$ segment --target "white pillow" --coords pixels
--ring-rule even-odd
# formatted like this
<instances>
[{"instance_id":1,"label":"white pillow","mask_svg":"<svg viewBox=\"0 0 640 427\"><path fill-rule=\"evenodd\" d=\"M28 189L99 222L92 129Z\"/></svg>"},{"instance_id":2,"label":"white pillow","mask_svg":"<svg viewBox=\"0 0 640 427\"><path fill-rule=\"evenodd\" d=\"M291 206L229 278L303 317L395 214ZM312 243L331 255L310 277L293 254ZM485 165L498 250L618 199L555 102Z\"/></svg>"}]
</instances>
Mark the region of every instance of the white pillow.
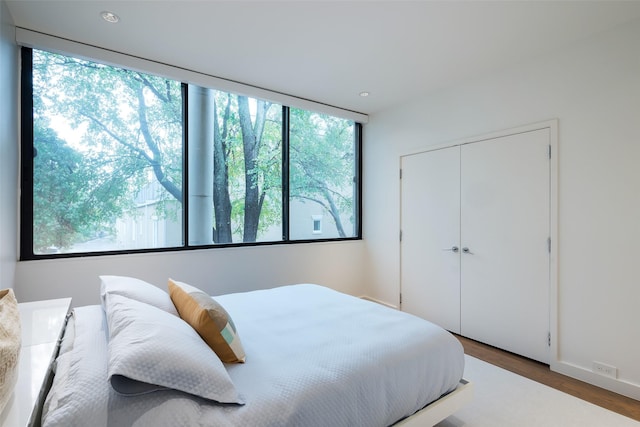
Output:
<instances>
[{"instance_id":1,"label":"white pillow","mask_svg":"<svg viewBox=\"0 0 640 427\"><path fill-rule=\"evenodd\" d=\"M108 294L116 294L141 302L154 306L172 314L178 317L178 313L167 292L156 286L139 279L125 276L118 276L105 275L99 276L101 281L101 299L103 308L105 308L105 296Z\"/></svg>"},{"instance_id":2,"label":"white pillow","mask_svg":"<svg viewBox=\"0 0 640 427\"><path fill-rule=\"evenodd\" d=\"M239 396L222 362L200 337L194 329L181 319L153 306L112 293L106 293L106 311L109 333L108 353L109 357L108 378L115 391L125 395L137 395L165 389L173 389L221 403L244 403L243 399Z\"/></svg>"}]
</instances>

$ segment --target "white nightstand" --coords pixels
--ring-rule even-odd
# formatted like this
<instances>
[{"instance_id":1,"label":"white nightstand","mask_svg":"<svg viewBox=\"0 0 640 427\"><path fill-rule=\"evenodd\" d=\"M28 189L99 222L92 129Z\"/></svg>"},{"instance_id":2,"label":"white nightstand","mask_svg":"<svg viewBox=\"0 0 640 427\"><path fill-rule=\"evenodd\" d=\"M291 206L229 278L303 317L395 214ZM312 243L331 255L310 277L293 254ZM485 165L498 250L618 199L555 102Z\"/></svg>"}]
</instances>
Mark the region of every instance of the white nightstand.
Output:
<instances>
[{"instance_id":1,"label":"white nightstand","mask_svg":"<svg viewBox=\"0 0 640 427\"><path fill-rule=\"evenodd\" d=\"M19 374L13 396L8 403L0 417L0 427L40 426L40 416L39 409L44 398L44 385L51 380L51 363L56 355L59 346L59 342L71 305L71 298L49 300L24 303L19 303L22 333L22 346L20 355Z\"/></svg>"}]
</instances>

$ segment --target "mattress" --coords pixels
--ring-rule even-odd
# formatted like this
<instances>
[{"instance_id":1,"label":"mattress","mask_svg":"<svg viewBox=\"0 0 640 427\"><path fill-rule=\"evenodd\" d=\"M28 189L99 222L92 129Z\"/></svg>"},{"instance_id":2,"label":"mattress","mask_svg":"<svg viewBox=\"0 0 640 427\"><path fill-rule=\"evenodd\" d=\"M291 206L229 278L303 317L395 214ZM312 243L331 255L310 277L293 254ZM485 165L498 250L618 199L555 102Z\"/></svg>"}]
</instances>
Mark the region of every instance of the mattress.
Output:
<instances>
[{"instance_id":1,"label":"mattress","mask_svg":"<svg viewBox=\"0 0 640 427\"><path fill-rule=\"evenodd\" d=\"M56 375L45 404L42 421L44 426L288 426L389 426L409 416L455 388L462 377L464 366L463 350L457 339L441 328L415 316L337 292L318 285L302 284L244 293L231 294L214 297L233 318L246 352L246 363L225 365L226 370L245 403L241 405L216 403L175 390L166 390L135 396L123 396L114 391L107 379L108 363L108 336L105 314L101 306L76 307L69 329L74 333L65 334L61 353L56 361Z\"/></svg>"}]
</instances>

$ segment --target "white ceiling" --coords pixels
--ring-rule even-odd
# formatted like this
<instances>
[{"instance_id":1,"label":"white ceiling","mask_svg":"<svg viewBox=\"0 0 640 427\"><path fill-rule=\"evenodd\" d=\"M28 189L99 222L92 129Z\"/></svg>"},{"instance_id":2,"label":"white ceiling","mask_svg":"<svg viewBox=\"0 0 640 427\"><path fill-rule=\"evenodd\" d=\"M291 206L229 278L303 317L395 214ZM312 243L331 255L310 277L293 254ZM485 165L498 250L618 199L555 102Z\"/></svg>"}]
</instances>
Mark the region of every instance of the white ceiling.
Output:
<instances>
[{"instance_id":1,"label":"white ceiling","mask_svg":"<svg viewBox=\"0 0 640 427\"><path fill-rule=\"evenodd\" d=\"M363 1L164 1L16 0L5 2L17 26L201 72L363 113L375 113L437 89L562 48L592 35L640 18L640 1ZM122 18L118 24L109 24L99 17L102 10L112 11ZM361 91L371 92L367 98L358 96Z\"/></svg>"}]
</instances>

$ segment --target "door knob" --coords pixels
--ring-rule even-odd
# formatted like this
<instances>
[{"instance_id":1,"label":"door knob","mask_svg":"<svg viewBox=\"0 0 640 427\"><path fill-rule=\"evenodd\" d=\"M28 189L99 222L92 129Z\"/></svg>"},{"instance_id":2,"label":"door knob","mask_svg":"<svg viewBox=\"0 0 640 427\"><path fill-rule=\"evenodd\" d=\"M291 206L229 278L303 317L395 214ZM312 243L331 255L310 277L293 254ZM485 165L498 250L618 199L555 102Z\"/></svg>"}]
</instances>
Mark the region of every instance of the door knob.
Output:
<instances>
[{"instance_id":1,"label":"door knob","mask_svg":"<svg viewBox=\"0 0 640 427\"><path fill-rule=\"evenodd\" d=\"M463 247L462 250L463 253L468 254L473 254L468 247Z\"/></svg>"},{"instance_id":2,"label":"door knob","mask_svg":"<svg viewBox=\"0 0 640 427\"><path fill-rule=\"evenodd\" d=\"M443 251L453 251L451 252L457 253L459 250L460 249L456 246L452 246L451 248L443 249Z\"/></svg>"}]
</instances>

